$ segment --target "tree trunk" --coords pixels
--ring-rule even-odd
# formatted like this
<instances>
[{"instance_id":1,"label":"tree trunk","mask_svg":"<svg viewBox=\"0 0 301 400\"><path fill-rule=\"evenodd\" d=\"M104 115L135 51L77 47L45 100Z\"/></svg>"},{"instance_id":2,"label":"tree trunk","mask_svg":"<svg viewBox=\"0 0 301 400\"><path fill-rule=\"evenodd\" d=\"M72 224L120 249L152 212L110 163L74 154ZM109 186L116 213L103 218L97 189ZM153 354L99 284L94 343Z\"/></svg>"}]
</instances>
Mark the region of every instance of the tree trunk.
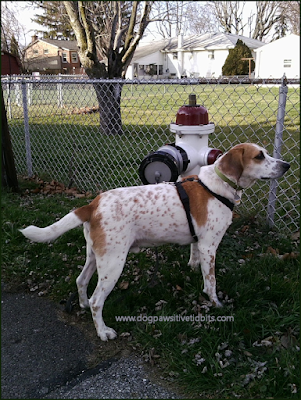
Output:
<instances>
[{"instance_id":1,"label":"tree trunk","mask_svg":"<svg viewBox=\"0 0 301 400\"><path fill-rule=\"evenodd\" d=\"M94 83L93 85L96 93L99 106L100 120L100 129L101 133L108 135L120 135L123 133L121 115L121 110L120 105L122 88L123 84L119 82L114 83L113 81L106 83Z\"/></svg>"},{"instance_id":2,"label":"tree trunk","mask_svg":"<svg viewBox=\"0 0 301 400\"><path fill-rule=\"evenodd\" d=\"M148 25L152 2L145 1L143 7L139 10L139 2L107 1L92 2L76 1L63 1L78 44L78 55L87 75L92 79L99 79L103 82L93 84L98 99L100 116L100 129L103 134L123 134L120 107L122 83L112 82L104 83L104 79L120 79L125 78L125 73L132 59L134 52ZM137 15L138 11L140 22L137 22Z\"/></svg>"},{"instance_id":3,"label":"tree trunk","mask_svg":"<svg viewBox=\"0 0 301 400\"><path fill-rule=\"evenodd\" d=\"M19 191L14 159L11 143L8 126L5 107L4 102L2 87L1 88L1 97L2 119L2 185L10 187L15 193Z\"/></svg>"}]
</instances>

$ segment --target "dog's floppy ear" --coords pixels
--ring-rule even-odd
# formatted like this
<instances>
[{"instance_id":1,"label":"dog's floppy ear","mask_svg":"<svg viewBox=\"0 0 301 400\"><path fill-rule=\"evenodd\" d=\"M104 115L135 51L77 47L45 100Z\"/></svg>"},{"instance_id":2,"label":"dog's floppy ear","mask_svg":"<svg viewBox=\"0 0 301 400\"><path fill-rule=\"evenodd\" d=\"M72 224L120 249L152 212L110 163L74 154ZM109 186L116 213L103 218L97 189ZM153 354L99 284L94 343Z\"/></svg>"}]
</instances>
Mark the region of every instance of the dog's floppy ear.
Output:
<instances>
[{"instance_id":1,"label":"dog's floppy ear","mask_svg":"<svg viewBox=\"0 0 301 400\"><path fill-rule=\"evenodd\" d=\"M218 164L218 167L221 172L226 176L230 178L234 178L235 182L237 183L243 172L243 158L244 150L243 146L238 148L234 148L230 150L222 157L221 158Z\"/></svg>"}]
</instances>

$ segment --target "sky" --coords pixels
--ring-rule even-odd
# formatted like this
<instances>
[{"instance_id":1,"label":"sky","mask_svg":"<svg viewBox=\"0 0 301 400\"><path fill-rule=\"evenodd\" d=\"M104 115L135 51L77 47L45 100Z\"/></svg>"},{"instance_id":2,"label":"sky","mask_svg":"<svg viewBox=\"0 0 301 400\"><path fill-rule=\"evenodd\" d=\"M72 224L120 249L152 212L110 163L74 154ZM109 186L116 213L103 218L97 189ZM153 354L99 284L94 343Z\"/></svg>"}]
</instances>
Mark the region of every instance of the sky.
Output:
<instances>
[{"instance_id":1,"label":"sky","mask_svg":"<svg viewBox=\"0 0 301 400\"><path fill-rule=\"evenodd\" d=\"M34 34L34 30L40 30L41 26L31 21L31 17L32 18L34 14L38 14L38 10L34 10L32 7L28 7L28 3L25 1L14 1L15 5L15 9L17 10L17 14L16 16L21 25L24 26L25 30L25 38L20 38L20 41L22 45L27 45L29 44L31 40L31 36L35 35Z\"/></svg>"}]
</instances>

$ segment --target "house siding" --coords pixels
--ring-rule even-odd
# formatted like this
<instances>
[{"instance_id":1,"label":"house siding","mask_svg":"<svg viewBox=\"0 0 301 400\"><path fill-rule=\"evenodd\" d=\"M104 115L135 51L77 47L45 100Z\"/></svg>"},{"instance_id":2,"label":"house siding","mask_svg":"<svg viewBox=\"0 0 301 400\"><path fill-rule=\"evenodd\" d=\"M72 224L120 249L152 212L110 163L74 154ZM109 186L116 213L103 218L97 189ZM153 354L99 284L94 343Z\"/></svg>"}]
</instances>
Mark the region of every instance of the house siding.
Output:
<instances>
[{"instance_id":1,"label":"house siding","mask_svg":"<svg viewBox=\"0 0 301 400\"><path fill-rule=\"evenodd\" d=\"M255 73L255 77L262 78L276 78L280 79L285 72L286 77L291 79L300 78L300 37L296 35L290 35L265 45L255 50L256 56Z\"/></svg>"},{"instance_id":2,"label":"house siding","mask_svg":"<svg viewBox=\"0 0 301 400\"><path fill-rule=\"evenodd\" d=\"M17 57L7 52L1 52L1 75L10 75L21 74L21 70L20 63L17 58Z\"/></svg>"}]
</instances>

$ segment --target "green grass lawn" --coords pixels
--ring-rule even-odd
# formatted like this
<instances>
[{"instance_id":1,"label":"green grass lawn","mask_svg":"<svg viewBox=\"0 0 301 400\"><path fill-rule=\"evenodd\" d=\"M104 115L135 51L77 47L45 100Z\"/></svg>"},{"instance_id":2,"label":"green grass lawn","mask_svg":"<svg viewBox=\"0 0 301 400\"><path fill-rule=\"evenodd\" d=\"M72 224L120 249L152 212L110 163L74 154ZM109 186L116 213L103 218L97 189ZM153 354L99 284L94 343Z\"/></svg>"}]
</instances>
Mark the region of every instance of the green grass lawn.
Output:
<instances>
[{"instance_id":1,"label":"green grass lawn","mask_svg":"<svg viewBox=\"0 0 301 400\"><path fill-rule=\"evenodd\" d=\"M127 186L141 184L138 172L140 163L149 152L157 150L161 146L175 141L174 135L169 132L170 123L175 122L178 109L188 102L189 93L196 93L198 104L202 104L208 109L209 121L215 123L215 133L209 137L209 146L219 148L225 152L235 144L242 142L253 142L263 145L272 155L274 141L279 91L279 87L262 87L244 84L236 85L123 85L122 91L121 110L124 135L116 137L108 137L99 133L99 114L72 114L73 111L85 106L90 107L97 105L95 94L89 85L67 85L63 86L64 98L63 108L58 106L56 85L38 85L32 92L32 102L29 108L29 123L31 142L33 172L43 178L59 180L67 185L75 185L81 189L95 192L121 186ZM299 216L299 191L300 169L299 89L289 87L288 92L282 150L282 158L291 164L290 170L279 182L276 222L278 227L296 227ZM24 123L21 108L16 106L12 100L12 117L9 122L18 173L23 175L27 173L25 144L24 139ZM245 211L262 212L266 209L270 184L261 182L246 192L245 199L241 206Z\"/></svg>"},{"instance_id":2,"label":"green grass lawn","mask_svg":"<svg viewBox=\"0 0 301 400\"><path fill-rule=\"evenodd\" d=\"M234 219L217 252L216 271L218 296L224 303L223 309L213 309L202 291L203 284L201 273L191 271L187 264L189 257L189 246L168 245L128 256L125 268L116 286L105 303L104 318L108 326L113 327L119 335L116 341L134 349L169 382L176 382L187 396L198 398L299 398L300 359L299 354L299 237L297 233L286 230L270 230L265 226L264 215L249 213ZM15 290L26 290L51 298L57 303L65 301L76 291L75 281L85 260L85 241L81 229L73 229L51 244L34 244L25 239L18 230L30 224L41 226L49 225L73 209L85 204L90 200L56 195L47 196L30 192L37 186L33 181L20 181L21 191L20 195L2 190L2 280ZM76 304L72 312L76 321L93 321L89 312L81 312ZM140 316L140 322L117 322L115 316ZM181 322L161 321L172 316L189 319ZM89 294L93 291L97 278L95 274L89 287ZM89 326L90 335L97 335L91 322ZM201 315L204 321L196 321L196 317ZM151 317L156 317L157 321L151 321Z\"/></svg>"}]
</instances>

